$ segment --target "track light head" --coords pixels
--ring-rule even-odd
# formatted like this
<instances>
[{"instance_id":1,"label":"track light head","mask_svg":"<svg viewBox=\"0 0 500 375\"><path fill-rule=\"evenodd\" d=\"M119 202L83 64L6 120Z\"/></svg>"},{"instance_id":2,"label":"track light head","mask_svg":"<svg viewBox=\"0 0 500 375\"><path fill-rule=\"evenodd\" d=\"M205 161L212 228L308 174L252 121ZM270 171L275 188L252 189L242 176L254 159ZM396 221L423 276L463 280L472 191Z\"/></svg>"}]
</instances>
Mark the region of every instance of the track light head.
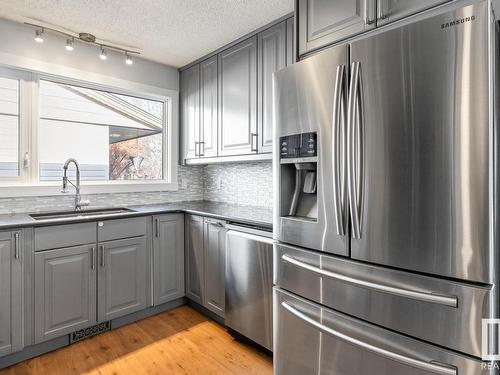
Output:
<instances>
[{"instance_id":1,"label":"track light head","mask_svg":"<svg viewBox=\"0 0 500 375\"><path fill-rule=\"evenodd\" d=\"M133 63L133 61L131 55L127 53L125 53L125 63L128 65L132 65Z\"/></svg>"},{"instance_id":2,"label":"track light head","mask_svg":"<svg viewBox=\"0 0 500 375\"><path fill-rule=\"evenodd\" d=\"M42 43L44 40L43 36L44 32L43 29L40 29L35 31L35 35L34 40L39 43Z\"/></svg>"},{"instance_id":3,"label":"track light head","mask_svg":"<svg viewBox=\"0 0 500 375\"><path fill-rule=\"evenodd\" d=\"M102 46L100 50L100 54L99 56L101 60L107 60L107 53L106 51Z\"/></svg>"},{"instance_id":4,"label":"track light head","mask_svg":"<svg viewBox=\"0 0 500 375\"><path fill-rule=\"evenodd\" d=\"M71 39L67 39L66 43L65 48L67 51L73 51L74 49L74 40L72 37Z\"/></svg>"}]
</instances>

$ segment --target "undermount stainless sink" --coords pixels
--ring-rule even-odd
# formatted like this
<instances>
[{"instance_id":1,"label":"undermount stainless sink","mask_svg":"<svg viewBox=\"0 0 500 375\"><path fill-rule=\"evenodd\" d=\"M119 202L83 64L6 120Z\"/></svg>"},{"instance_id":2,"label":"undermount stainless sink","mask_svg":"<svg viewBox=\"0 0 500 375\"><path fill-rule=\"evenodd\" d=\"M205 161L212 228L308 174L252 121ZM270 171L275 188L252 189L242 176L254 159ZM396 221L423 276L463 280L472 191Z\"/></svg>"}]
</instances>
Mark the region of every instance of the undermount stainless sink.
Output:
<instances>
[{"instance_id":1,"label":"undermount stainless sink","mask_svg":"<svg viewBox=\"0 0 500 375\"><path fill-rule=\"evenodd\" d=\"M93 210L77 211L72 211L54 212L34 214L29 215L34 219L37 220L51 220L62 219L83 218L104 216L123 213L131 212L135 212L134 210L126 208L112 208L108 209Z\"/></svg>"}]
</instances>

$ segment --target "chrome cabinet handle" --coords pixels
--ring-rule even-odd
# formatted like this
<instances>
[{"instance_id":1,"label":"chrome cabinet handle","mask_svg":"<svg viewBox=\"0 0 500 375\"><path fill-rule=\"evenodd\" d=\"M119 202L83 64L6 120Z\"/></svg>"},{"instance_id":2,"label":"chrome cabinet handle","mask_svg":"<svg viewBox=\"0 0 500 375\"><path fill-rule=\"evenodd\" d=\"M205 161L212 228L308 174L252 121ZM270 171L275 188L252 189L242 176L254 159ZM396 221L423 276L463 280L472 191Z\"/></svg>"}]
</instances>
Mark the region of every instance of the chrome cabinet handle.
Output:
<instances>
[{"instance_id":1,"label":"chrome cabinet handle","mask_svg":"<svg viewBox=\"0 0 500 375\"><path fill-rule=\"evenodd\" d=\"M442 295L431 292L414 290L375 283L373 282L357 279L334 272L322 269L296 259L286 254L282 255L282 260L290 263L296 266L326 277L368 289L371 289L379 292L412 299L430 303L448 306L456 308L458 307L458 298L455 296Z\"/></svg>"},{"instance_id":2,"label":"chrome cabinet handle","mask_svg":"<svg viewBox=\"0 0 500 375\"><path fill-rule=\"evenodd\" d=\"M363 3L364 9L364 21L366 25L370 25L375 24L376 20L377 19L371 19L370 16L370 11L369 1L373 1L372 6L375 6L374 2L377 0L364 0L364 5Z\"/></svg>"},{"instance_id":3,"label":"chrome cabinet handle","mask_svg":"<svg viewBox=\"0 0 500 375\"><path fill-rule=\"evenodd\" d=\"M377 20L384 20L388 18L388 15L385 14L385 0L380 0L378 1L377 14Z\"/></svg>"},{"instance_id":4,"label":"chrome cabinet handle","mask_svg":"<svg viewBox=\"0 0 500 375\"><path fill-rule=\"evenodd\" d=\"M96 257L95 250L96 250L95 247L91 247L91 258L92 256L91 263L91 269L94 270L95 268Z\"/></svg>"},{"instance_id":5,"label":"chrome cabinet handle","mask_svg":"<svg viewBox=\"0 0 500 375\"><path fill-rule=\"evenodd\" d=\"M333 195L337 234L341 236L345 236L344 212L343 207L345 188L345 169L343 166L344 158L341 157L345 146L344 138L345 134L343 113L344 105L344 89L345 65L337 66L333 101L332 154L333 178Z\"/></svg>"},{"instance_id":6,"label":"chrome cabinet handle","mask_svg":"<svg viewBox=\"0 0 500 375\"><path fill-rule=\"evenodd\" d=\"M204 141L200 141L199 144L199 155L197 156L205 156L205 143ZM203 151L201 151L201 146L203 146Z\"/></svg>"},{"instance_id":7,"label":"chrome cabinet handle","mask_svg":"<svg viewBox=\"0 0 500 375\"><path fill-rule=\"evenodd\" d=\"M353 62L351 65L351 76L348 100L347 128L348 136L347 148L348 168L348 192L349 202L352 224L352 238L357 239L361 238L361 214L360 210L361 192L362 162L362 135L361 133L363 117L362 119L361 91L360 62Z\"/></svg>"},{"instance_id":8,"label":"chrome cabinet handle","mask_svg":"<svg viewBox=\"0 0 500 375\"><path fill-rule=\"evenodd\" d=\"M253 152L257 152L258 150L258 137L257 133L250 133L251 137L251 151ZM255 143L255 148L254 146Z\"/></svg>"},{"instance_id":9,"label":"chrome cabinet handle","mask_svg":"<svg viewBox=\"0 0 500 375\"><path fill-rule=\"evenodd\" d=\"M195 156L199 156L199 142L195 141L195 145L194 150Z\"/></svg>"},{"instance_id":10,"label":"chrome cabinet handle","mask_svg":"<svg viewBox=\"0 0 500 375\"><path fill-rule=\"evenodd\" d=\"M20 257L19 240L20 236L18 232L15 232L14 237L14 255L15 259L19 259Z\"/></svg>"},{"instance_id":11,"label":"chrome cabinet handle","mask_svg":"<svg viewBox=\"0 0 500 375\"><path fill-rule=\"evenodd\" d=\"M299 319L316 328L320 331L356 346L391 360L422 370L432 372L441 375L457 375L458 373L456 367L449 365L443 365L433 361L429 362L404 355L387 350L352 337L327 326L313 319L299 310L291 304L283 301L280 305L293 315Z\"/></svg>"},{"instance_id":12,"label":"chrome cabinet handle","mask_svg":"<svg viewBox=\"0 0 500 375\"><path fill-rule=\"evenodd\" d=\"M101 264L101 267L105 267L105 247L104 245L100 245Z\"/></svg>"},{"instance_id":13,"label":"chrome cabinet handle","mask_svg":"<svg viewBox=\"0 0 500 375\"><path fill-rule=\"evenodd\" d=\"M157 217L155 220L155 237L158 238L159 238L159 220Z\"/></svg>"}]
</instances>

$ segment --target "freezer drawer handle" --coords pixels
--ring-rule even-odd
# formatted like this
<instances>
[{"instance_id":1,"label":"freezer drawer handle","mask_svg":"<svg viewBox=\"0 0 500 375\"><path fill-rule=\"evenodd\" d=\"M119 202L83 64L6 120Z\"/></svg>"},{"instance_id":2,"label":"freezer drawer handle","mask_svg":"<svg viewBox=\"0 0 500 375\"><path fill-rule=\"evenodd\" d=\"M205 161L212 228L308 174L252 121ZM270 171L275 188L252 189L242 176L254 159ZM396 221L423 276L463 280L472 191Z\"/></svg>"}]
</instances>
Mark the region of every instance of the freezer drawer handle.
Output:
<instances>
[{"instance_id":1,"label":"freezer drawer handle","mask_svg":"<svg viewBox=\"0 0 500 375\"><path fill-rule=\"evenodd\" d=\"M299 267L324 276L358 286L397 296L409 298L426 302L458 308L458 298L455 296L449 296L437 294L430 292L425 292L395 287L392 286L379 284L354 278L316 267L298 260L286 254L282 255L283 260Z\"/></svg>"},{"instance_id":2,"label":"freezer drawer handle","mask_svg":"<svg viewBox=\"0 0 500 375\"><path fill-rule=\"evenodd\" d=\"M390 351L370 344L344 334L320 323L298 310L292 305L286 302L282 302L281 305L289 312L296 317L311 325L321 331L325 333L376 354L391 360L423 370L442 375L458 375L457 368L449 365L443 365L433 361L428 362L396 353Z\"/></svg>"}]
</instances>

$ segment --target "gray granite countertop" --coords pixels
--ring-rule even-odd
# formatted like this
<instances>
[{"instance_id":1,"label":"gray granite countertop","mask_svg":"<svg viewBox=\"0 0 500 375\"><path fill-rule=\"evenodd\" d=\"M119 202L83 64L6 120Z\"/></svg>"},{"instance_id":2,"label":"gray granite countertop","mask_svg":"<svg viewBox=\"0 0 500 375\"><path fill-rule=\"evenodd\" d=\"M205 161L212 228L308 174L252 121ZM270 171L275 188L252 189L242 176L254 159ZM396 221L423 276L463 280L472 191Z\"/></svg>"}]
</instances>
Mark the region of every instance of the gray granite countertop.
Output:
<instances>
[{"instance_id":1,"label":"gray granite countertop","mask_svg":"<svg viewBox=\"0 0 500 375\"><path fill-rule=\"evenodd\" d=\"M4 214L0 216L0 229L41 226L81 222L149 215L177 212L182 212L222 219L230 222L258 226L272 230L272 209L215 202L205 201L188 201L186 202L180 202L148 205L130 206L124 206L133 211L115 214L105 215L97 217L87 216L68 218L62 218L46 220L36 220L31 217L29 213Z\"/></svg>"}]
</instances>

